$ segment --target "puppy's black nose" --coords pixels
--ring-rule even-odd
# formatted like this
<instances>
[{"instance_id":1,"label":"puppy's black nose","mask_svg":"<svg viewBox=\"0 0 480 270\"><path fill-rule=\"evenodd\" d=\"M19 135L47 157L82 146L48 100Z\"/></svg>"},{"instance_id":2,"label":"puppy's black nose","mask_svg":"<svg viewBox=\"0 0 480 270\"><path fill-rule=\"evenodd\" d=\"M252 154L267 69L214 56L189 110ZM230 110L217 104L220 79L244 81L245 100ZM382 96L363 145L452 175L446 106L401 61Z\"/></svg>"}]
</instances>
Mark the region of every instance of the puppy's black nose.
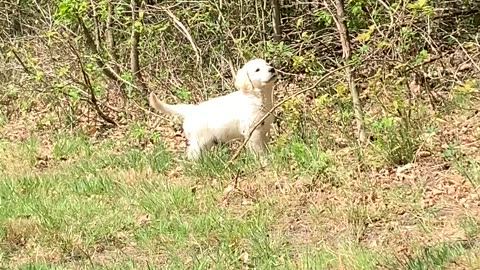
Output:
<instances>
[{"instance_id":1,"label":"puppy's black nose","mask_svg":"<svg viewBox=\"0 0 480 270\"><path fill-rule=\"evenodd\" d=\"M275 73L275 70L272 66L269 70L270 73Z\"/></svg>"}]
</instances>

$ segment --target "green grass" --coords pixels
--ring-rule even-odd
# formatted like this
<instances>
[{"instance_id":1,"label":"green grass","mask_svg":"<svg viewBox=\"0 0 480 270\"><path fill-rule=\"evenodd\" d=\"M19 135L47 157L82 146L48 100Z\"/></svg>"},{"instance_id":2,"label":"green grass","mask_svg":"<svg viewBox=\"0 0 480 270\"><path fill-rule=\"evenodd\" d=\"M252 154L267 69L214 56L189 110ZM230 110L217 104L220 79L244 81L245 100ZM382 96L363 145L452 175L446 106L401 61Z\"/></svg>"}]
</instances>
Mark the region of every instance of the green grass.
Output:
<instances>
[{"instance_id":1,"label":"green grass","mask_svg":"<svg viewBox=\"0 0 480 270\"><path fill-rule=\"evenodd\" d=\"M444 243L431 247L427 247L423 248L419 251L415 255L405 262L403 266L407 269L412 270L442 269L444 268L446 264L454 260L458 257L464 254L466 251L464 247L457 243Z\"/></svg>"},{"instance_id":2,"label":"green grass","mask_svg":"<svg viewBox=\"0 0 480 270\"><path fill-rule=\"evenodd\" d=\"M461 152L457 150L458 145L454 144L450 144L446 150L442 154L443 158L447 160L452 161L455 168L457 172L461 175L475 187L480 187L480 160L476 159Z\"/></svg>"},{"instance_id":3,"label":"green grass","mask_svg":"<svg viewBox=\"0 0 480 270\"><path fill-rule=\"evenodd\" d=\"M51 144L45 145L38 139L31 139L21 143L1 142L0 149L4 154L0 159L0 258L2 267L24 269L239 269L247 267L258 269L375 269L392 265L407 269L439 269L479 248L442 245L412 253L411 258L396 254L394 241L401 239L401 232L388 232L389 222L399 222L399 216L394 213L406 212L416 215L417 233L424 234L421 224L429 224L431 230L436 230L435 215L418 207L418 201L423 189L422 184L414 185L405 184L387 189L379 189L377 195L385 204L357 200L376 188L373 181L346 173L351 164L344 165L311 141L293 140L282 145L273 146L270 156L271 168L264 171L252 156L244 153L227 171L224 166L232 152L224 147L207 155L198 163L174 160L174 156L160 141L148 149L109 140L94 141L80 134L53 136ZM478 220L471 217L464 217L458 224L458 231L464 231L472 241L478 237ZM320 173L324 177L345 177L344 182L318 181ZM422 250L420 238L413 237L407 244ZM389 240L379 246L372 245L370 237ZM169 173L178 166L182 166L183 174L173 176ZM235 188L226 192L225 187L236 181ZM475 261L468 261L466 265L475 265ZM324 193L330 196L319 200ZM45 165L38 166L43 158Z\"/></svg>"},{"instance_id":4,"label":"green grass","mask_svg":"<svg viewBox=\"0 0 480 270\"><path fill-rule=\"evenodd\" d=\"M224 145L216 147L209 152L203 153L199 161L195 162L185 161L184 163L186 174L187 176L201 178L215 178L225 180L231 179L232 178L239 174L250 173L257 171L260 167L260 163L256 160L253 155L247 153L241 154L235 162L229 166L226 166L233 153L229 148Z\"/></svg>"}]
</instances>

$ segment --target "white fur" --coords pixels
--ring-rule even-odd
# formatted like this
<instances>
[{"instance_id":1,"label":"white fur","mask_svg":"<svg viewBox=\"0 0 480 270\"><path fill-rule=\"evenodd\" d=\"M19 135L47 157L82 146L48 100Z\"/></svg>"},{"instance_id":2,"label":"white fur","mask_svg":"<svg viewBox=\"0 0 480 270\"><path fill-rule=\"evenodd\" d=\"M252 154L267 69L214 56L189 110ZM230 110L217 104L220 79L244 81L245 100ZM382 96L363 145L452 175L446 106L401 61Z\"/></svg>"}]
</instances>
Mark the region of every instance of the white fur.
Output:
<instances>
[{"instance_id":1,"label":"white fur","mask_svg":"<svg viewBox=\"0 0 480 270\"><path fill-rule=\"evenodd\" d=\"M198 159L204 150L209 150L216 142L225 142L237 139L245 139L253 127L272 107L273 100L272 89L277 77L274 69L262 59L253 59L246 63L237 73L235 84L238 91L222 96L214 98L196 105L181 104L175 105L170 105L159 101L152 92L149 99L150 105L158 111L179 116L184 119L183 126L184 132L188 142L187 154L189 159L194 160ZM264 122L256 128L246 146L256 154L265 154L269 136L270 128L273 121L273 116L268 116Z\"/></svg>"}]
</instances>

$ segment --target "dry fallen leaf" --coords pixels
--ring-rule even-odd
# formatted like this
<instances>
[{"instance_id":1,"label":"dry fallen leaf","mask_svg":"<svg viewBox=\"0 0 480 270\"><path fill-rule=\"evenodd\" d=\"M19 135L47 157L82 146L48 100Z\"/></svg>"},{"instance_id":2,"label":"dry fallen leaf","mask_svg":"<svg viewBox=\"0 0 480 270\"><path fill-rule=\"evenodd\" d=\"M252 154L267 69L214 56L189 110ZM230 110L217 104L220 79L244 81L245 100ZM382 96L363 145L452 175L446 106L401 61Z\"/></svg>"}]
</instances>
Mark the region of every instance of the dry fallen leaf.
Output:
<instances>
[{"instance_id":1,"label":"dry fallen leaf","mask_svg":"<svg viewBox=\"0 0 480 270\"><path fill-rule=\"evenodd\" d=\"M249 254L247 252L243 252L240 256L239 258L244 264L248 264L249 260Z\"/></svg>"},{"instance_id":2,"label":"dry fallen leaf","mask_svg":"<svg viewBox=\"0 0 480 270\"><path fill-rule=\"evenodd\" d=\"M431 152L427 151L419 151L418 153L418 157L422 158L431 156L432 154Z\"/></svg>"},{"instance_id":3,"label":"dry fallen leaf","mask_svg":"<svg viewBox=\"0 0 480 270\"><path fill-rule=\"evenodd\" d=\"M252 205L253 204L252 200L248 199L243 199L241 204L244 205Z\"/></svg>"},{"instance_id":4,"label":"dry fallen leaf","mask_svg":"<svg viewBox=\"0 0 480 270\"><path fill-rule=\"evenodd\" d=\"M397 168L396 171L397 173L401 173L412 168L413 168L414 164L413 163L409 163L405 165Z\"/></svg>"},{"instance_id":5,"label":"dry fallen leaf","mask_svg":"<svg viewBox=\"0 0 480 270\"><path fill-rule=\"evenodd\" d=\"M136 222L137 220L137 224L141 226L146 224L150 222L152 218L150 214L146 214L138 216Z\"/></svg>"},{"instance_id":6,"label":"dry fallen leaf","mask_svg":"<svg viewBox=\"0 0 480 270\"><path fill-rule=\"evenodd\" d=\"M235 189L235 185L232 183L230 184L225 188L223 194L225 198L228 194L229 194Z\"/></svg>"}]
</instances>

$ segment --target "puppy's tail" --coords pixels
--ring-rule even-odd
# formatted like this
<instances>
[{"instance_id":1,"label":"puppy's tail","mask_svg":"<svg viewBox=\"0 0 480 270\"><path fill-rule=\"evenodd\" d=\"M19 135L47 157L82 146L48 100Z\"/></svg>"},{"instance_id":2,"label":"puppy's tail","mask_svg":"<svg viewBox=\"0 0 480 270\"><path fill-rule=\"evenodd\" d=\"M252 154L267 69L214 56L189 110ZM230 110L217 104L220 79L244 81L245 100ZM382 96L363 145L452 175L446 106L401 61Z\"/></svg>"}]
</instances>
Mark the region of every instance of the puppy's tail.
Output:
<instances>
[{"instance_id":1,"label":"puppy's tail","mask_svg":"<svg viewBox=\"0 0 480 270\"><path fill-rule=\"evenodd\" d=\"M150 106L159 111L164 113L176 115L181 117L184 118L191 112L194 105L185 104L171 105L162 102L157 99L156 95L152 92L149 97L149 102Z\"/></svg>"}]
</instances>

